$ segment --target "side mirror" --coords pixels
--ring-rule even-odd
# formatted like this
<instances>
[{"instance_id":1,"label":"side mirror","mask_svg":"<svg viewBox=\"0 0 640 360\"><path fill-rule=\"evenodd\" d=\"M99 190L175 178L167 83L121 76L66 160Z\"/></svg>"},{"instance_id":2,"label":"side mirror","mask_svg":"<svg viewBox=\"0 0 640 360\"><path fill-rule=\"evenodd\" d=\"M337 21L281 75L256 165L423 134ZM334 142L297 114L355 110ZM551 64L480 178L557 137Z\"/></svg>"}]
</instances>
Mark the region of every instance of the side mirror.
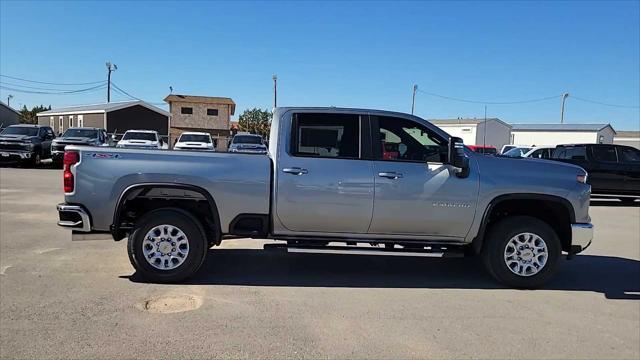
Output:
<instances>
[{"instance_id":1,"label":"side mirror","mask_svg":"<svg viewBox=\"0 0 640 360\"><path fill-rule=\"evenodd\" d=\"M455 174L461 178L466 178L469 174L469 160L464 151L464 144L462 139L457 137L449 137L448 159L448 163L457 169L459 171Z\"/></svg>"}]
</instances>

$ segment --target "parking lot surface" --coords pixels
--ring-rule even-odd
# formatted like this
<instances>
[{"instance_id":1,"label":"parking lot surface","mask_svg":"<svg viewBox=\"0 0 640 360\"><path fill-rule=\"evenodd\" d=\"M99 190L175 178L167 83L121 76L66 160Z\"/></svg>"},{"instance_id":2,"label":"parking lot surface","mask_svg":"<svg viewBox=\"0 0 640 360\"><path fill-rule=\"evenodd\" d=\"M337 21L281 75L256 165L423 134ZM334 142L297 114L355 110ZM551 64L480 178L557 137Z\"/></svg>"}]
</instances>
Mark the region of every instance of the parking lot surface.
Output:
<instances>
[{"instance_id":1,"label":"parking lot surface","mask_svg":"<svg viewBox=\"0 0 640 360\"><path fill-rule=\"evenodd\" d=\"M541 290L525 291L506 289L496 284L474 259L417 259L338 255L286 254L262 251L263 240L234 240L212 250L198 276L186 285L147 284L138 281L126 255L126 242L100 241L71 242L69 231L56 227L56 204L63 201L61 170L1 168L0 175L0 358L446 358L613 358L640 359L640 202L628 207L614 201L593 201L590 212L596 227L594 244L583 254L570 261L563 261L555 279Z\"/></svg>"}]
</instances>

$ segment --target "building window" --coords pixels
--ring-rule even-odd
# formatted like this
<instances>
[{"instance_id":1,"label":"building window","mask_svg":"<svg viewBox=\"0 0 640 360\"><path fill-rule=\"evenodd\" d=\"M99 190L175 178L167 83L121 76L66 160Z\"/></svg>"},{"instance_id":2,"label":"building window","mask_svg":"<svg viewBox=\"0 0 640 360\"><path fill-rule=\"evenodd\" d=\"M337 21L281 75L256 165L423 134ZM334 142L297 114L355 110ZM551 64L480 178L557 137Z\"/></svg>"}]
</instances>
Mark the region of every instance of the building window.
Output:
<instances>
[{"instance_id":1,"label":"building window","mask_svg":"<svg viewBox=\"0 0 640 360\"><path fill-rule=\"evenodd\" d=\"M79 127L83 127L83 115L78 115L77 122L77 126Z\"/></svg>"},{"instance_id":2,"label":"building window","mask_svg":"<svg viewBox=\"0 0 640 360\"><path fill-rule=\"evenodd\" d=\"M50 119L50 124L49 124L51 128L54 128L55 126L55 121L53 116L51 116Z\"/></svg>"},{"instance_id":3,"label":"building window","mask_svg":"<svg viewBox=\"0 0 640 360\"><path fill-rule=\"evenodd\" d=\"M59 129L58 129L61 134L63 132L64 124L64 118L63 116L59 116Z\"/></svg>"},{"instance_id":4,"label":"building window","mask_svg":"<svg viewBox=\"0 0 640 360\"><path fill-rule=\"evenodd\" d=\"M193 108L191 107L181 107L181 114L193 114Z\"/></svg>"},{"instance_id":5,"label":"building window","mask_svg":"<svg viewBox=\"0 0 640 360\"><path fill-rule=\"evenodd\" d=\"M212 116L218 116L218 109L207 109L207 115Z\"/></svg>"},{"instance_id":6,"label":"building window","mask_svg":"<svg viewBox=\"0 0 640 360\"><path fill-rule=\"evenodd\" d=\"M69 128L73 127L73 116L69 116L68 126Z\"/></svg>"}]
</instances>

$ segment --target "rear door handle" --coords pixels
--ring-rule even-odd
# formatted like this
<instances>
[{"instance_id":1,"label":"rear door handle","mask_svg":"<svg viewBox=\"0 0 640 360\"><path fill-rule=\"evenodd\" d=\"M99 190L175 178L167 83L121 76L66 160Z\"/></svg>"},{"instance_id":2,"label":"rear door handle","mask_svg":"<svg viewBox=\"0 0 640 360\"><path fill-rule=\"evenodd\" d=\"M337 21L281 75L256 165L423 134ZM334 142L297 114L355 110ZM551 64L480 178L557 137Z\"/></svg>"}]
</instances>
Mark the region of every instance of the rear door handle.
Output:
<instances>
[{"instance_id":1,"label":"rear door handle","mask_svg":"<svg viewBox=\"0 0 640 360\"><path fill-rule=\"evenodd\" d=\"M403 177L403 174L394 172L379 172L377 176L391 179L398 179Z\"/></svg>"},{"instance_id":2,"label":"rear door handle","mask_svg":"<svg viewBox=\"0 0 640 360\"><path fill-rule=\"evenodd\" d=\"M285 173L296 175L303 175L308 173L308 170L306 169L301 168L297 167L293 167L291 168L284 168L281 170Z\"/></svg>"}]
</instances>

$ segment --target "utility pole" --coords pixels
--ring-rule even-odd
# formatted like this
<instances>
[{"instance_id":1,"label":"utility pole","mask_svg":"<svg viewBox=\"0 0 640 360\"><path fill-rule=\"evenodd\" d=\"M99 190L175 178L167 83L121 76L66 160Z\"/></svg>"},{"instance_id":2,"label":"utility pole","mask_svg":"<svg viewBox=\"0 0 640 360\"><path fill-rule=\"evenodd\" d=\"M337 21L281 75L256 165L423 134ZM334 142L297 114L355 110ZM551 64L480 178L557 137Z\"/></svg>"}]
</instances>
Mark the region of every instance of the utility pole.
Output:
<instances>
[{"instance_id":1,"label":"utility pole","mask_svg":"<svg viewBox=\"0 0 640 360\"><path fill-rule=\"evenodd\" d=\"M562 95L561 112L561 116L560 123L563 124L564 115L565 101L568 96L569 98L569 93L565 93Z\"/></svg>"},{"instance_id":2,"label":"utility pole","mask_svg":"<svg viewBox=\"0 0 640 360\"><path fill-rule=\"evenodd\" d=\"M14 98L13 97L13 95L9 94L7 98L7 106L10 106L10 99Z\"/></svg>"},{"instance_id":3,"label":"utility pole","mask_svg":"<svg viewBox=\"0 0 640 360\"><path fill-rule=\"evenodd\" d=\"M115 64L113 64L109 61L105 63L108 70L108 78L107 97L107 102L110 102L110 98L111 80L111 72L117 70L117 65Z\"/></svg>"},{"instance_id":4,"label":"utility pole","mask_svg":"<svg viewBox=\"0 0 640 360\"><path fill-rule=\"evenodd\" d=\"M418 85L416 84L414 84L413 89L412 101L411 112L412 116L414 114L415 100L416 93L418 88Z\"/></svg>"},{"instance_id":5,"label":"utility pole","mask_svg":"<svg viewBox=\"0 0 640 360\"><path fill-rule=\"evenodd\" d=\"M274 101L273 99L274 106L273 104L274 110L277 106L277 76L275 73L272 77L274 84Z\"/></svg>"}]
</instances>

